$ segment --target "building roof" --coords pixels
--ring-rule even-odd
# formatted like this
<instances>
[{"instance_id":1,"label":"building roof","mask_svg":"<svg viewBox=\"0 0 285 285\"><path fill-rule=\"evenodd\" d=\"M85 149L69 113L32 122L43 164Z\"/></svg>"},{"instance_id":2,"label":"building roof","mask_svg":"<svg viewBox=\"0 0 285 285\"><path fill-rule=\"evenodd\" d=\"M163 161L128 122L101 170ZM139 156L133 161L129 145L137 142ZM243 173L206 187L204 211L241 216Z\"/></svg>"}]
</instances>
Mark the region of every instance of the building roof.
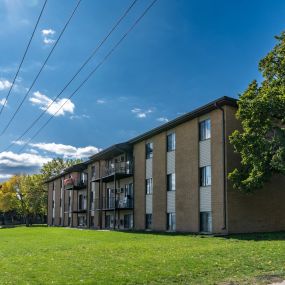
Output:
<instances>
[{"instance_id":1,"label":"building roof","mask_svg":"<svg viewBox=\"0 0 285 285\"><path fill-rule=\"evenodd\" d=\"M211 111L217 109L217 105L221 107L225 105L234 106L232 107L237 107L237 99L225 96L220 98L219 98L207 104L192 111L174 119L162 125L144 133L134 138L129 140L128 143L133 144L149 138L159 133L173 128L187 121L203 115L206 114Z\"/></svg>"}]
</instances>

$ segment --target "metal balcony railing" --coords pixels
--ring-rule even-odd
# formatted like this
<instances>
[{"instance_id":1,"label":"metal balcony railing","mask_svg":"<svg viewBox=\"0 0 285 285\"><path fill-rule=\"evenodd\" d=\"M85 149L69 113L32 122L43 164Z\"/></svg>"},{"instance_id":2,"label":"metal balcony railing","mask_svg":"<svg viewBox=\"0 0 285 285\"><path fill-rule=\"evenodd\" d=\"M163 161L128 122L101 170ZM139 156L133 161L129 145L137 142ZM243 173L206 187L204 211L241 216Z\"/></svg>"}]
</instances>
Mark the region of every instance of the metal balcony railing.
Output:
<instances>
[{"instance_id":1,"label":"metal balcony railing","mask_svg":"<svg viewBox=\"0 0 285 285\"><path fill-rule=\"evenodd\" d=\"M103 173L103 177L115 174L133 174L133 163L130 161L125 161L127 162L123 162L113 163L109 165L109 166L104 169Z\"/></svg>"},{"instance_id":2,"label":"metal balcony railing","mask_svg":"<svg viewBox=\"0 0 285 285\"><path fill-rule=\"evenodd\" d=\"M85 180L70 178L64 180L64 186L65 190L78 190L86 188L87 184L87 181Z\"/></svg>"},{"instance_id":3,"label":"metal balcony railing","mask_svg":"<svg viewBox=\"0 0 285 285\"><path fill-rule=\"evenodd\" d=\"M133 207L133 198L126 197L120 198L109 197L109 198L104 197L101 201L101 204L99 200L100 199L95 199L95 209L102 209L106 210L119 209L132 209Z\"/></svg>"}]
</instances>

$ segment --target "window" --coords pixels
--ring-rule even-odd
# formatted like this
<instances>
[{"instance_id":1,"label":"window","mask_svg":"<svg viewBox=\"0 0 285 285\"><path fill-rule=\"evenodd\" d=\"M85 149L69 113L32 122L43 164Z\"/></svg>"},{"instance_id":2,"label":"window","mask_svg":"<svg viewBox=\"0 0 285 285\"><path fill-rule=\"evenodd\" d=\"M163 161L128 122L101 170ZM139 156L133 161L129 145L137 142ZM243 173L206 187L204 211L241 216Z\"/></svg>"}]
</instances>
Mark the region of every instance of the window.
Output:
<instances>
[{"instance_id":1,"label":"window","mask_svg":"<svg viewBox=\"0 0 285 285\"><path fill-rule=\"evenodd\" d=\"M125 184L125 195L123 196L131 198L133 195L133 183L128 183L130 184Z\"/></svg>"},{"instance_id":2,"label":"window","mask_svg":"<svg viewBox=\"0 0 285 285\"><path fill-rule=\"evenodd\" d=\"M175 181L175 173L171 174L168 174L167 177L167 191L174 191L176 190Z\"/></svg>"},{"instance_id":3,"label":"window","mask_svg":"<svg viewBox=\"0 0 285 285\"><path fill-rule=\"evenodd\" d=\"M168 134L167 137L167 152L174 151L176 147L176 140L175 133L170 133L172 134Z\"/></svg>"},{"instance_id":4,"label":"window","mask_svg":"<svg viewBox=\"0 0 285 285\"><path fill-rule=\"evenodd\" d=\"M52 218L52 225L54 225L54 218Z\"/></svg>"},{"instance_id":5,"label":"window","mask_svg":"<svg viewBox=\"0 0 285 285\"><path fill-rule=\"evenodd\" d=\"M176 213L167 213L167 230L171 231L175 231L176 227Z\"/></svg>"},{"instance_id":6,"label":"window","mask_svg":"<svg viewBox=\"0 0 285 285\"><path fill-rule=\"evenodd\" d=\"M95 223L94 216L91 216L90 221L90 226L93 227L95 226Z\"/></svg>"},{"instance_id":7,"label":"window","mask_svg":"<svg viewBox=\"0 0 285 285\"><path fill-rule=\"evenodd\" d=\"M210 119L206 119L208 120L205 120L199 123L199 137L200 141L202 141L210 138L211 136L211 126Z\"/></svg>"},{"instance_id":8,"label":"window","mask_svg":"<svg viewBox=\"0 0 285 285\"><path fill-rule=\"evenodd\" d=\"M55 182L53 182L52 185L52 190L55 190Z\"/></svg>"},{"instance_id":9,"label":"window","mask_svg":"<svg viewBox=\"0 0 285 285\"><path fill-rule=\"evenodd\" d=\"M200 170L200 186L204 187L206 186L210 186L211 184L211 166L204 166L206 167L201 167Z\"/></svg>"},{"instance_id":10,"label":"window","mask_svg":"<svg viewBox=\"0 0 285 285\"><path fill-rule=\"evenodd\" d=\"M68 217L68 226L71 226L71 217Z\"/></svg>"},{"instance_id":11,"label":"window","mask_svg":"<svg viewBox=\"0 0 285 285\"><path fill-rule=\"evenodd\" d=\"M94 193L92 190L90 193L90 207L92 210L92 205L94 201Z\"/></svg>"},{"instance_id":12,"label":"window","mask_svg":"<svg viewBox=\"0 0 285 285\"><path fill-rule=\"evenodd\" d=\"M60 197L60 207L62 207L62 199Z\"/></svg>"},{"instance_id":13,"label":"window","mask_svg":"<svg viewBox=\"0 0 285 285\"><path fill-rule=\"evenodd\" d=\"M124 215L124 219L123 224L125 229L128 229L132 227L131 225L132 215L130 214L126 214L128 215Z\"/></svg>"},{"instance_id":14,"label":"window","mask_svg":"<svg viewBox=\"0 0 285 285\"><path fill-rule=\"evenodd\" d=\"M63 224L62 223L62 219L63 218L59 217L59 225Z\"/></svg>"},{"instance_id":15,"label":"window","mask_svg":"<svg viewBox=\"0 0 285 285\"><path fill-rule=\"evenodd\" d=\"M52 208L55 208L55 202L56 201L52 200Z\"/></svg>"},{"instance_id":16,"label":"window","mask_svg":"<svg viewBox=\"0 0 285 285\"><path fill-rule=\"evenodd\" d=\"M152 214L146 214L146 229L151 229L152 225Z\"/></svg>"},{"instance_id":17,"label":"window","mask_svg":"<svg viewBox=\"0 0 285 285\"><path fill-rule=\"evenodd\" d=\"M63 179L60 179L60 189L62 189L63 183Z\"/></svg>"},{"instance_id":18,"label":"window","mask_svg":"<svg viewBox=\"0 0 285 285\"><path fill-rule=\"evenodd\" d=\"M148 178L150 179L146 179L146 194L152 194L153 192L153 187L152 178Z\"/></svg>"},{"instance_id":19,"label":"window","mask_svg":"<svg viewBox=\"0 0 285 285\"><path fill-rule=\"evenodd\" d=\"M68 200L68 206L72 205L71 204L71 197L69 195Z\"/></svg>"},{"instance_id":20,"label":"window","mask_svg":"<svg viewBox=\"0 0 285 285\"><path fill-rule=\"evenodd\" d=\"M146 146L146 159L152 158L153 156L153 143L151 142L152 143L147 143Z\"/></svg>"},{"instance_id":21,"label":"window","mask_svg":"<svg viewBox=\"0 0 285 285\"><path fill-rule=\"evenodd\" d=\"M91 169L91 176L94 177L96 176L96 173L95 166L92 166Z\"/></svg>"},{"instance_id":22,"label":"window","mask_svg":"<svg viewBox=\"0 0 285 285\"><path fill-rule=\"evenodd\" d=\"M211 216L211 212L200 212L200 231L203 232L211 232L211 227L212 221L211 223L212 218Z\"/></svg>"}]
</instances>

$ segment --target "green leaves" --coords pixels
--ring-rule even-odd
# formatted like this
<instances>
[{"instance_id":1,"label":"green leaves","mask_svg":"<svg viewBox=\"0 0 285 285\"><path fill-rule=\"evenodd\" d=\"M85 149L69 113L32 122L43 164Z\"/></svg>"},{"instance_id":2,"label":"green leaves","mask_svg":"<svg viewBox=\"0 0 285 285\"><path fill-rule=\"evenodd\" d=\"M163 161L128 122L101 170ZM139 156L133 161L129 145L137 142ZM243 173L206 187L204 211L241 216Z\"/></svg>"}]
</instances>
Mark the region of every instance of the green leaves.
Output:
<instances>
[{"instance_id":1,"label":"green leaves","mask_svg":"<svg viewBox=\"0 0 285 285\"><path fill-rule=\"evenodd\" d=\"M240 154L241 158L241 164L239 168L234 170L229 174L229 178L233 183L235 188L248 193L261 188L268 179L269 181L273 174L278 173L285 174L285 31L277 38L278 43L268 55L260 61L259 68L264 78L263 82L259 86L256 80L252 81L245 92L241 95L238 104L237 118L241 123L241 131L235 130L230 137L230 142L233 146L236 152Z\"/></svg>"}]
</instances>

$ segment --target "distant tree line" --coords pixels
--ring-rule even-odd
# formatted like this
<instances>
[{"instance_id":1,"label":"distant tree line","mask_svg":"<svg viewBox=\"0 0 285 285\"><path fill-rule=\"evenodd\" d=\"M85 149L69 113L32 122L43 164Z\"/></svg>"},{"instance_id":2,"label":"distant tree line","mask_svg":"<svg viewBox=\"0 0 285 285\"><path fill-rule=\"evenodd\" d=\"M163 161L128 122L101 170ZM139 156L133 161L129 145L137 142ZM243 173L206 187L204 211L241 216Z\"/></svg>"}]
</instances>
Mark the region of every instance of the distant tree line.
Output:
<instances>
[{"instance_id":1,"label":"distant tree line","mask_svg":"<svg viewBox=\"0 0 285 285\"><path fill-rule=\"evenodd\" d=\"M39 174L33 174L29 175L25 174L15 174L8 180L0 184L0 212L1 216L0 220L0 224L5 224L7 219L12 224L17 221L19 223L24 223L28 226L37 220L42 222L45 221L47 213L47 206L48 194L46 186L44 182L54 176L61 173L64 169L82 161L77 159L71 160L65 160L61 158L56 158L42 166Z\"/></svg>"}]
</instances>

